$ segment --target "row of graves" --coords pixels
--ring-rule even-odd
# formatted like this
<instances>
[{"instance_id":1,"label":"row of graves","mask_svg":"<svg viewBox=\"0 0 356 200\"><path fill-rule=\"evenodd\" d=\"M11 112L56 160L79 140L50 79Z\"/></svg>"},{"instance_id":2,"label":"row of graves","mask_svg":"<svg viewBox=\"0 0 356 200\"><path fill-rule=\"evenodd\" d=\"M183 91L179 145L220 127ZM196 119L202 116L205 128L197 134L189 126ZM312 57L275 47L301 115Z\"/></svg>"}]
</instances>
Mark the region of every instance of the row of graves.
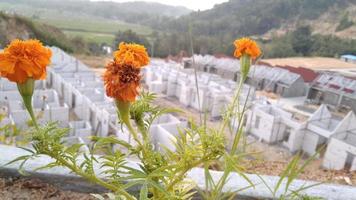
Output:
<instances>
[{"instance_id":1,"label":"row of graves","mask_svg":"<svg viewBox=\"0 0 356 200\"><path fill-rule=\"evenodd\" d=\"M98 136L105 137L109 135L113 135L134 145L134 141L131 137L127 129L119 123L116 108L112 99L106 96L103 83L102 78L81 62L58 48L52 47L51 49L53 53L51 65L48 69L48 74L46 80L40 81L36 81L36 88L33 100L34 111L39 123L44 124L48 122L57 122L60 127L66 127L70 128L70 132L67 138L63 139L69 144L76 143L81 143L89 145L91 136ZM30 118L23 104L15 83L10 82L6 79L0 79L0 111L1 119L0 127L10 124L16 125L17 128L24 130L29 127ZM166 114L155 120L150 130L153 143L158 150L163 145L174 150L174 146L172 142L178 133L177 127L187 127L187 122L181 120L170 114ZM87 146L82 149L87 151Z\"/></svg>"},{"instance_id":2,"label":"row of graves","mask_svg":"<svg viewBox=\"0 0 356 200\"><path fill-rule=\"evenodd\" d=\"M312 156L324 148L320 155L323 159L322 167L329 169L337 169L356 170L356 127L355 123L356 119L351 98L356 87L356 81L338 75L320 74L313 80L309 77L307 83L302 75L280 68L272 68L268 66L255 65L251 69L250 73L239 98L241 106L246 105L248 109L242 124L247 133L266 143L277 144L286 148L293 153L300 151ZM150 67L145 70L144 79L150 91L178 99L181 104L195 109L200 112L209 113L211 117L216 118L220 117L233 98L237 83L232 80L238 78L239 61L228 58L216 58L212 56L194 56L197 73L192 66L187 66L187 61L183 65L173 62L153 61ZM266 90L274 92L285 98L304 96L307 103L315 102L321 105L310 113L300 112L296 109L290 110L279 104L267 101L263 98L258 98L254 93L259 90ZM330 110L342 106L347 106L347 115L334 114ZM235 130L239 126L237 119L232 119L231 125Z\"/></svg>"},{"instance_id":3,"label":"row of graves","mask_svg":"<svg viewBox=\"0 0 356 200\"><path fill-rule=\"evenodd\" d=\"M307 93L308 85L311 81L310 76L315 77L316 75L310 70L303 68L299 68L293 71L291 68L273 67L266 65L262 65L253 65L251 68L245 83L257 89L255 90L263 90L277 94L283 97L294 97L303 96ZM217 58L211 55L194 55L194 68L198 70L218 75L224 78L236 81L240 80L240 64L239 60L226 57L224 58ZM193 68L193 58L184 59L184 68Z\"/></svg>"},{"instance_id":4,"label":"row of graves","mask_svg":"<svg viewBox=\"0 0 356 200\"><path fill-rule=\"evenodd\" d=\"M252 67L245 83L256 88L256 90L262 90L275 93L281 97L297 97L306 96L306 103L319 104L325 104L336 109L345 110L352 110L356 113L356 80L353 78L343 76L335 72L317 72L301 67L282 66L272 67L268 65L259 65L261 64ZM240 64L238 60L226 57L221 59L211 55L194 55L194 57L185 59L184 62L184 68L193 68L193 60L194 62L194 68L198 70L218 75L224 78L237 81L240 76L239 74Z\"/></svg>"},{"instance_id":5,"label":"row of graves","mask_svg":"<svg viewBox=\"0 0 356 200\"><path fill-rule=\"evenodd\" d=\"M293 153L301 151L310 156L314 155L318 152L323 152L319 155L323 158L322 166L327 169L356 171L356 116L352 110L346 116L342 117L331 113L327 106L323 104L314 112L309 115L305 115L287 110L278 105L255 102L253 106L246 112L244 123L245 131L254 136L265 143L282 146ZM231 121L231 127L237 128L239 122L235 119Z\"/></svg>"},{"instance_id":6,"label":"row of graves","mask_svg":"<svg viewBox=\"0 0 356 200\"><path fill-rule=\"evenodd\" d=\"M217 75L203 72L199 72L195 75L194 69L184 69L181 65L174 62L165 62L162 60L153 60L149 67L145 68L144 73L144 81L150 92L162 94L169 98L175 98L184 106L193 108L201 112L209 114L211 118L220 118L224 112L227 105L228 105L232 102L237 85L235 81L224 79ZM245 84L241 90L241 94L238 98L242 106L245 101L248 107L255 98L255 88Z\"/></svg>"}]
</instances>

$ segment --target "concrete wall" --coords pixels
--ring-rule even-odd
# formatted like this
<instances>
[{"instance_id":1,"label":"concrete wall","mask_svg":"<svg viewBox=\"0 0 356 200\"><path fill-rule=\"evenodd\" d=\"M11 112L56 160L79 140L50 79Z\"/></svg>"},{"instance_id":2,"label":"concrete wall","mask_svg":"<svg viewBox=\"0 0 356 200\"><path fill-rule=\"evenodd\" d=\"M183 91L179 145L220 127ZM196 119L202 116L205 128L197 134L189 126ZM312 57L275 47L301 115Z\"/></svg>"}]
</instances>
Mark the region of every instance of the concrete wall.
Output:
<instances>
[{"instance_id":1,"label":"concrete wall","mask_svg":"<svg viewBox=\"0 0 356 200\"><path fill-rule=\"evenodd\" d=\"M316 153L316 149L319 142L319 138L320 136L315 133L310 131L306 131L303 140L302 149L307 155L311 156L315 154Z\"/></svg>"},{"instance_id":2,"label":"concrete wall","mask_svg":"<svg viewBox=\"0 0 356 200\"><path fill-rule=\"evenodd\" d=\"M340 95L330 91L324 91L323 96L323 103L328 104L335 106L338 106Z\"/></svg>"},{"instance_id":3,"label":"concrete wall","mask_svg":"<svg viewBox=\"0 0 356 200\"><path fill-rule=\"evenodd\" d=\"M92 136L92 128L89 122L85 121L74 121L69 123L70 133L71 136L79 137L83 139L83 140L87 145L90 141L90 138L88 137Z\"/></svg>"},{"instance_id":4,"label":"concrete wall","mask_svg":"<svg viewBox=\"0 0 356 200\"><path fill-rule=\"evenodd\" d=\"M340 104L340 105L348 107L354 112L356 112L356 99L355 97L351 97L343 95L341 98L342 98Z\"/></svg>"},{"instance_id":5,"label":"concrete wall","mask_svg":"<svg viewBox=\"0 0 356 200\"><path fill-rule=\"evenodd\" d=\"M295 97L304 96L306 92L306 85L303 80L302 77L300 77L288 87L284 87L283 85L277 84L277 93L281 95L283 97ZM281 89L282 88L284 89Z\"/></svg>"},{"instance_id":6,"label":"concrete wall","mask_svg":"<svg viewBox=\"0 0 356 200\"><path fill-rule=\"evenodd\" d=\"M248 131L250 133L256 136L264 141L268 143L273 142L274 141L271 141L272 132L274 127L275 119L274 117L260 110L256 110L250 119L251 121L246 122L250 125L247 126L250 127ZM259 124L258 122L259 120Z\"/></svg>"},{"instance_id":7,"label":"concrete wall","mask_svg":"<svg viewBox=\"0 0 356 200\"><path fill-rule=\"evenodd\" d=\"M332 138L329 143L326 151L324 157L323 164L322 164L324 168L339 170L344 169L347 156L347 153L350 153L356 156L356 146L349 144L348 143L343 141L336 138ZM352 164L351 171L355 171L356 169L356 160L355 158Z\"/></svg>"}]
</instances>

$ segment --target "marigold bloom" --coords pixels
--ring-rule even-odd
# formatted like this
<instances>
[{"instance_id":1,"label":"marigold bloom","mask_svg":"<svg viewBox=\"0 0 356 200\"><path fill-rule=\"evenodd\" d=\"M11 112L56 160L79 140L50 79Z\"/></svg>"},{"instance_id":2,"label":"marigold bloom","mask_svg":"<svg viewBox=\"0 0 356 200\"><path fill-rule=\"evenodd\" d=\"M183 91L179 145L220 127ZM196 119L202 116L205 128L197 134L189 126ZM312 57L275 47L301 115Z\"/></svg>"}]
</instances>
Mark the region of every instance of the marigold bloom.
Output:
<instances>
[{"instance_id":1,"label":"marigold bloom","mask_svg":"<svg viewBox=\"0 0 356 200\"><path fill-rule=\"evenodd\" d=\"M134 67L137 68L143 67L149 63L149 57L144 46L136 44L127 44L122 42L121 44L120 42L119 48L118 50L114 52L115 62L116 62L122 65L129 65Z\"/></svg>"},{"instance_id":2,"label":"marigold bloom","mask_svg":"<svg viewBox=\"0 0 356 200\"><path fill-rule=\"evenodd\" d=\"M242 39L235 40L234 43L235 49L236 47L234 54L235 57L240 58L243 54L247 54L248 55L253 59L255 59L261 55L261 51L259 47L255 41L248 38L240 38Z\"/></svg>"},{"instance_id":3,"label":"marigold bloom","mask_svg":"<svg viewBox=\"0 0 356 200\"><path fill-rule=\"evenodd\" d=\"M112 61L106 66L106 70L103 76L103 78L105 85L107 95L120 101L127 102L134 102L138 94L138 90L140 83L141 78L140 73L140 68L132 67L134 66L128 65L120 64L114 61Z\"/></svg>"},{"instance_id":4,"label":"marigold bloom","mask_svg":"<svg viewBox=\"0 0 356 200\"><path fill-rule=\"evenodd\" d=\"M31 78L35 80L44 79L46 76L46 67L50 64L50 60L52 53L50 49L44 47L40 41L36 40L29 40L25 41L19 40L14 40L0 54L0 76L4 77L14 82L19 83L24 83L27 79Z\"/></svg>"}]
</instances>

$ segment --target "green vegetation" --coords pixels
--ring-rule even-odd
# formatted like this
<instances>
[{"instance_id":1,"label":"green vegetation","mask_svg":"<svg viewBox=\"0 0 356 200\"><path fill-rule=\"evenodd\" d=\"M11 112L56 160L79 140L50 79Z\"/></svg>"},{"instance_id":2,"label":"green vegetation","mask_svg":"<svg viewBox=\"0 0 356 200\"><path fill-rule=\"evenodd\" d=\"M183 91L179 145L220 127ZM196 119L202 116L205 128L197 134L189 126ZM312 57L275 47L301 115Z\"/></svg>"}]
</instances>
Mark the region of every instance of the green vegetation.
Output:
<instances>
[{"instance_id":1,"label":"green vegetation","mask_svg":"<svg viewBox=\"0 0 356 200\"><path fill-rule=\"evenodd\" d=\"M56 46L68 52L82 53L89 54L93 54L97 55L102 53L101 44L112 44L114 39L114 35L101 33L99 34L93 34L89 32L85 32L84 39L82 32L77 33L74 31L67 34L69 35L64 34L61 30L55 27L31 20L22 16L10 15L0 12L0 21L3 23L0 23L0 46L4 47L11 42L10 41L16 38L23 39L34 38L39 40L46 45L52 46Z\"/></svg>"},{"instance_id":2,"label":"green vegetation","mask_svg":"<svg viewBox=\"0 0 356 200\"><path fill-rule=\"evenodd\" d=\"M151 45L146 37L138 35L138 34L131 30L128 30L123 32L119 31L115 36L114 42L113 46L117 47L121 42L134 43L140 44L145 46L145 47L149 49Z\"/></svg>"},{"instance_id":3,"label":"green vegetation","mask_svg":"<svg viewBox=\"0 0 356 200\"><path fill-rule=\"evenodd\" d=\"M4 47L12 40L14 35L18 35L17 38L21 38L27 33L30 38L34 38L38 39L47 45L52 46L56 46L65 50L69 52L73 52L73 48L71 45L69 40L59 29L43 24L34 22L27 18L19 16L13 16L5 14L0 11L0 20L5 23L0 24L0 32L1 38L0 45Z\"/></svg>"},{"instance_id":4,"label":"green vegetation","mask_svg":"<svg viewBox=\"0 0 356 200\"><path fill-rule=\"evenodd\" d=\"M223 37L231 37L251 35L260 35L265 33L273 28L278 28L285 23L291 22L297 18L300 20L311 20L316 19L321 15L327 12L330 8L335 7L341 10L345 9L349 5L353 5L355 1L347 0L256 0L252 1L240 0L231 0L229 1L218 5L213 9L200 12L194 12L187 16L184 16L176 20L163 20L158 22L156 21L147 24L155 28L166 31L173 31L184 32L188 31L188 24L191 23L193 28L193 33L196 35L203 35Z\"/></svg>"},{"instance_id":5,"label":"green vegetation","mask_svg":"<svg viewBox=\"0 0 356 200\"><path fill-rule=\"evenodd\" d=\"M51 18L39 19L41 22L55 26L63 30L70 31L76 31L96 33L109 34L115 34L117 31L131 29L138 32L142 34L150 34L150 28L132 24L130 24L123 22L105 19L85 18L81 18L67 19L60 17L58 18Z\"/></svg>"},{"instance_id":6,"label":"green vegetation","mask_svg":"<svg viewBox=\"0 0 356 200\"><path fill-rule=\"evenodd\" d=\"M63 32L80 47L71 48L77 52L93 53L93 48L98 55L98 48L104 44L115 47L119 41L133 42L135 41L145 45L152 55L159 57L165 57L169 55L176 55L183 52L191 54L191 41L195 53L204 54L221 54L231 55L233 48L232 42L238 37L249 36L258 40L259 36L275 29L281 29L287 24L295 24L285 35L273 36L259 41L266 49L265 57L312 56L335 56L346 53L355 54L355 41L351 39L343 39L336 37L334 33L327 35L313 35L313 24L307 28L299 28L305 27L303 21L317 20L321 15L331 18L340 16L340 21L335 31L340 31L354 26L353 15L349 15L345 9L356 6L354 1L350 0L256 0L252 1L240 0L233 0L220 4L209 10L195 12L185 15L190 11L174 14L180 8L140 2L120 4L121 3L57 0L5 0L0 3L0 9L19 13L31 17L33 21L55 26ZM336 11L337 15L331 15L332 11ZM88 43L83 47L82 42ZM182 16L177 18L171 16Z\"/></svg>"},{"instance_id":7,"label":"green vegetation","mask_svg":"<svg viewBox=\"0 0 356 200\"><path fill-rule=\"evenodd\" d=\"M144 25L134 24L133 20L147 20L161 15L168 16L179 16L190 12L189 10L181 7L176 7L153 3L137 2L118 4L119 3L103 2L75 1L47 0L49 1L37 0L5 0L0 3L0 10L15 12L25 16L30 17L36 22L39 22L54 26L65 32L68 36L73 37L79 36L88 42L96 42L99 46L103 43L112 44L115 34L119 31L124 31L130 29L142 35L147 35L151 33L152 29Z\"/></svg>"},{"instance_id":8,"label":"green vegetation","mask_svg":"<svg viewBox=\"0 0 356 200\"><path fill-rule=\"evenodd\" d=\"M164 5L159 3L145 2L141 1L135 2L118 3L112 2L92 2L85 0L2 0L1 2L8 5L8 7L11 7L18 11L25 9L23 8L28 8L26 10L35 14L34 11L39 10L55 11L64 13L65 12L74 13L78 15L94 16L109 19L116 19L126 21L135 20L150 19L156 16L165 16L176 17L188 14L191 10L184 7Z\"/></svg>"},{"instance_id":9,"label":"green vegetation","mask_svg":"<svg viewBox=\"0 0 356 200\"><path fill-rule=\"evenodd\" d=\"M326 35L312 34L309 26L302 26L284 36L274 37L270 40L265 41L261 40L258 42L265 48L264 57L267 58L283 57L304 56L318 56L333 57L344 54L356 54L356 40L348 39L343 39L330 35ZM154 56L159 57L165 57L169 55L179 55L182 51L187 55L191 54L189 37L190 37L188 33L174 33L170 34L154 32L149 38L144 36L139 36L132 31L117 34L115 45L121 41L136 42L145 45L149 49L151 53L154 52ZM230 56L233 52L233 39L229 41L225 42L219 38L206 36L201 36L193 35L193 48L195 53L200 54L208 54L223 53Z\"/></svg>"},{"instance_id":10,"label":"green vegetation","mask_svg":"<svg viewBox=\"0 0 356 200\"><path fill-rule=\"evenodd\" d=\"M335 36L327 35L312 35L309 27L307 26L300 27L293 32L281 37L275 37L269 42L264 42L264 47L266 50L265 57L281 57L304 56L318 56L333 57L338 56L344 54L356 54L356 40L348 39L342 39Z\"/></svg>"},{"instance_id":11,"label":"green vegetation","mask_svg":"<svg viewBox=\"0 0 356 200\"><path fill-rule=\"evenodd\" d=\"M74 31L63 31L68 37L73 39L77 37L79 37L86 41L87 42L91 43L104 44L102 43L108 44L112 44L115 36L113 34L95 33L90 32Z\"/></svg>"},{"instance_id":12,"label":"green vegetation","mask_svg":"<svg viewBox=\"0 0 356 200\"><path fill-rule=\"evenodd\" d=\"M26 131L22 130L21 130L14 124L6 124L2 123L4 124L0 126L0 144L11 145L21 146L28 145L29 141L30 143L30 139L28 136ZM5 117L6 116L2 113L0 113L0 124L4 121Z\"/></svg>"},{"instance_id":13,"label":"green vegetation","mask_svg":"<svg viewBox=\"0 0 356 200\"><path fill-rule=\"evenodd\" d=\"M337 31L335 32L341 31L350 27L355 24L354 23L354 22L349 19L349 16L347 12L346 14L344 14L340 21L338 26L337 26L335 31Z\"/></svg>"},{"instance_id":14,"label":"green vegetation","mask_svg":"<svg viewBox=\"0 0 356 200\"><path fill-rule=\"evenodd\" d=\"M127 23L113 20L93 18L79 18L71 19L60 17L56 18L45 18L35 20L38 21L55 26L62 30L66 34L70 37L74 37L77 36L81 37L88 42L94 42L98 44L106 43L107 44L112 44L114 40L115 35L118 31L122 31L130 29L138 32L143 35L147 35L151 33L151 29L147 27Z\"/></svg>"}]
</instances>

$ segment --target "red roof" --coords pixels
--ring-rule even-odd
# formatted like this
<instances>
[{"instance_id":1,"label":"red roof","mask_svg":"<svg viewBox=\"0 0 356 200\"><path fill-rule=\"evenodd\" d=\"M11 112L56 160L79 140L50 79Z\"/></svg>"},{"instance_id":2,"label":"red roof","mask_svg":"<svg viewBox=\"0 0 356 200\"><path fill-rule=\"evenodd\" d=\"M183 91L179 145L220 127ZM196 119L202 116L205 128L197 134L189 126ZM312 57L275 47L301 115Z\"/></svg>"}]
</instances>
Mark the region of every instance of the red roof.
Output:
<instances>
[{"instance_id":1,"label":"red roof","mask_svg":"<svg viewBox=\"0 0 356 200\"><path fill-rule=\"evenodd\" d=\"M342 88L338 85L334 84L329 84L330 89L331 88L338 89Z\"/></svg>"},{"instance_id":2,"label":"red roof","mask_svg":"<svg viewBox=\"0 0 356 200\"><path fill-rule=\"evenodd\" d=\"M305 82L311 82L317 78L318 75L319 74L314 71L310 69L302 67L295 67L286 65L284 66L276 65L276 67L278 67L286 69L290 71L291 72L298 74L302 77Z\"/></svg>"},{"instance_id":3,"label":"red roof","mask_svg":"<svg viewBox=\"0 0 356 200\"><path fill-rule=\"evenodd\" d=\"M345 91L347 93L354 93L354 90L348 88L344 88L343 91Z\"/></svg>"}]
</instances>

